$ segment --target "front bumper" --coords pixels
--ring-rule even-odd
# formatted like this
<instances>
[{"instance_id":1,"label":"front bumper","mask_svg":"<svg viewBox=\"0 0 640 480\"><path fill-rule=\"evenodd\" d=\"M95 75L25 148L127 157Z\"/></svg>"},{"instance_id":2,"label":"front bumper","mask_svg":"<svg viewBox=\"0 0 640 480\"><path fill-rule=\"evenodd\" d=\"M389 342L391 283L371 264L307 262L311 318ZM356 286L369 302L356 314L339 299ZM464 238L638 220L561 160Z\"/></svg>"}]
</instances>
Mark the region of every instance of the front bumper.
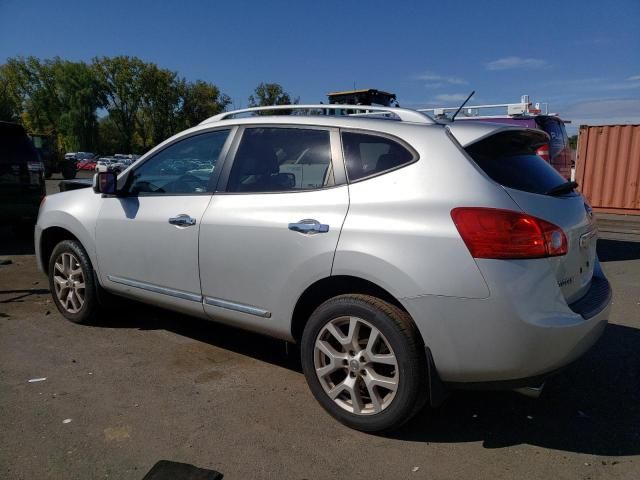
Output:
<instances>
[{"instance_id":1,"label":"front bumper","mask_svg":"<svg viewBox=\"0 0 640 480\"><path fill-rule=\"evenodd\" d=\"M416 322L426 344L430 349L439 375L444 382L462 384L498 382L508 385L530 383L522 379L540 378L569 364L586 352L600 337L607 323L611 302L611 289L599 266L596 267L591 289L581 300L571 305L567 304L547 263L534 260L526 260L515 262L502 262L494 260L480 260L479 264L491 291L491 297L483 299L434 296L428 295L400 300Z\"/></svg>"}]
</instances>

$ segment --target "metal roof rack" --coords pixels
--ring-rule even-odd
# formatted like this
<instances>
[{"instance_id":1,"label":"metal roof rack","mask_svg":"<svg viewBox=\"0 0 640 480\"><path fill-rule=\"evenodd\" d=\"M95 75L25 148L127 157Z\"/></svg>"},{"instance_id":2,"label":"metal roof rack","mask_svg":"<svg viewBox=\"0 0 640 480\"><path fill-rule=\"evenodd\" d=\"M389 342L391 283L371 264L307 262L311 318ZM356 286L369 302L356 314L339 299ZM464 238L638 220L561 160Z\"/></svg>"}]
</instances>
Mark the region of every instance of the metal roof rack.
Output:
<instances>
[{"instance_id":1,"label":"metal roof rack","mask_svg":"<svg viewBox=\"0 0 640 480\"><path fill-rule=\"evenodd\" d=\"M435 124L436 122L426 114L418 111L402 108L362 105L324 104L309 104L307 105L280 105L257 107L235 110L221 113L204 120L200 125L216 122L242 114L279 110L298 110L304 115L305 111L321 112L331 110L338 111L352 110L356 112L346 116L360 116L364 115L378 114L375 118L380 118L395 119L386 115L379 115L378 112L385 114L391 114L401 121L428 124Z\"/></svg>"},{"instance_id":2,"label":"metal roof rack","mask_svg":"<svg viewBox=\"0 0 640 480\"><path fill-rule=\"evenodd\" d=\"M546 115L554 115L548 113L549 103L536 103L535 105L529 101L529 95L522 95L520 103L491 104L485 105L466 106L461 110L460 115L464 117L476 118L480 117L483 118L500 117L505 115L499 115L495 114L491 115L483 114L480 110L493 110L501 108L506 108L506 115L514 117L523 117L537 115L541 114ZM435 118L446 118L447 112L455 112L459 107L436 107L438 108L420 109L416 111L423 112L428 112L434 115Z\"/></svg>"}]
</instances>

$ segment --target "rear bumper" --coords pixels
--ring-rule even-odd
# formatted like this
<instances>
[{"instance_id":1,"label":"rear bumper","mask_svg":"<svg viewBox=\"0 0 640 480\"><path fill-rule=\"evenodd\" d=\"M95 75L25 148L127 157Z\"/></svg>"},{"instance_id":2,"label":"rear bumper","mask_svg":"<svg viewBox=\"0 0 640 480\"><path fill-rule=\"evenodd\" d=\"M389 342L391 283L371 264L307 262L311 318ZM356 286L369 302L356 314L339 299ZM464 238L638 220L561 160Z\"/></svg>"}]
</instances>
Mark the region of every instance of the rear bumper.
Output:
<instances>
[{"instance_id":1,"label":"rear bumper","mask_svg":"<svg viewBox=\"0 0 640 480\"><path fill-rule=\"evenodd\" d=\"M504 384L511 388L515 385L529 385L576 360L598 340L606 326L611 304L611 289L598 264L590 290L582 299L571 305L567 304L547 263L538 261L503 262L483 259L479 263L492 295L486 299L428 296L401 299L402 302L414 319L432 353L434 362L441 379L447 383L463 384L484 383Z\"/></svg>"}]
</instances>

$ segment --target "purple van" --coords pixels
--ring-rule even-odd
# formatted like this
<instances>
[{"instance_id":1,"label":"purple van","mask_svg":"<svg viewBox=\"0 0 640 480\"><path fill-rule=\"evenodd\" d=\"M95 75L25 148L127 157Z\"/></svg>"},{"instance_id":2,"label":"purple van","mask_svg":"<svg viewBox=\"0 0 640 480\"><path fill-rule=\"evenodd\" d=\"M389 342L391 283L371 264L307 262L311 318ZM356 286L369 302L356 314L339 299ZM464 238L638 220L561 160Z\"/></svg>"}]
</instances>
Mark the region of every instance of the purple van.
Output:
<instances>
[{"instance_id":1,"label":"purple van","mask_svg":"<svg viewBox=\"0 0 640 480\"><path fill-rule=\"evenodd\" d=\"M571 150L565 124L570 122L563 120L556 114L541 113L540 104L533 105L529 100L528 95L523 95L520 103L471 106L465 106L454 121L479 121L522 126L542 130L548 134L550 138L549 144L538 149L537 154L550 164L565 178L570 179L572 164ZM457 107L442 107L444 108L424 109L419 110L433 114L436 118L441 117L446 118L446 113L457 110ZM481 110L490 111L507 107L507 115L482 115Z\"/></svg>"}]
</instances>

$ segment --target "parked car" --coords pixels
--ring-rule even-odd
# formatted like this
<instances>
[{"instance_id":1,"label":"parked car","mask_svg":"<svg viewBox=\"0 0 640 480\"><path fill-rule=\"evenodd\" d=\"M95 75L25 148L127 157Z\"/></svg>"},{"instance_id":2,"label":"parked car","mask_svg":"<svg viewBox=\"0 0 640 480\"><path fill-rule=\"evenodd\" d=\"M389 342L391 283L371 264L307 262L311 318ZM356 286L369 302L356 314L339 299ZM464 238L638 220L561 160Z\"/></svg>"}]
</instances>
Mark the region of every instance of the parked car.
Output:
<instances>
[{"instance_id":1,"label":"parked car","mask_svg":"<svg viewBox=\"0 0 640 480\"><path fill-rule=\"evenodd\" d=\"M558 114L543 112L543 107L548 111L548 104L534 104L530 102L528 95L523 95L519 103L467 106L459 114L455 121L473 121L490 122L513 125L541 130L549 135L549 141L543 145L537 150L537 154L550 164L566 179L571 179L571 170L574 164L572 151L566 129L565 124L571 121L561 119ZM432 113L444 117L449 113L456 111L459 107L442 107L433 109L424 109L420 111ZM502 113L496 114L496 109L507 109Z\"/></svg>"},{"instance_id":2,"label":"parked car","mask_svg":"<svg viewBox=\"0 0 640 480\"><path fill-rule=\"evenodd\" d=\"M77 162L76 165L76 170L94 171L97 164L97 159L93 158L87 158L89 159L84 159Z\"/></svg>"},{"instance_id":3,"label":"parked car","mask_svg":"<svg viewBox=\"0 0 640 480\"><path fill-rule=\"evenodd\" d=\"M76 323L89 322L110 293L299 343L303 369L313 395L330 414L350 427L366 431L390 430L407 421L426 403L438 404L447 388L508 388L537 394L546 377L581 356L602 335L609 313L612 292L595 253L597 232L589 206L575 188L535 153L548 139L546 132L515 125L473 122L439 123L414 110L366 107L392 115L395 120L348 116L262 115L276 109L332 109L331 105L256 108L222 113L161 143L120 176L110 172L97 173L93 187L48 196L40 211L34 243L40 268L47 274L55 304L64 317Z\"/></svg>"},{"instance_id":4,"label":"parked car","mask_svg":"<svg viewBox=\"0 0 640 480\"><path fill-rule=\"evenodd\" d=\"M108 171L110 165L117 163L115 159L111 157L102 157L97 160L95 167L95 171L98 172L104 172Z\"/></svg>"},{"instance_id":5,"label":"parked car","mask_svg":"<svg viewBox=\"0 0 640 480\"><path fill-rule=\"evenodd\" d=\"M0 122L0 222L10 224L14 226L32 228L36 220L39 206L46 193L44 177L44 166L36 150L23 127L17 124L5 122Z\"/></svg>"},{"instance_id":6,"label":"parked car","mask_svg":"<svg viewBox=\"0 0 640 480\"><path fill-rule=\"evenodd\" d=\"M113 162L107 166L107 170L115 172L117 174L119 174L127 168L133 163L133 160L126 158L116 158L114 162Z\"/></svg>"}]
</instances>

